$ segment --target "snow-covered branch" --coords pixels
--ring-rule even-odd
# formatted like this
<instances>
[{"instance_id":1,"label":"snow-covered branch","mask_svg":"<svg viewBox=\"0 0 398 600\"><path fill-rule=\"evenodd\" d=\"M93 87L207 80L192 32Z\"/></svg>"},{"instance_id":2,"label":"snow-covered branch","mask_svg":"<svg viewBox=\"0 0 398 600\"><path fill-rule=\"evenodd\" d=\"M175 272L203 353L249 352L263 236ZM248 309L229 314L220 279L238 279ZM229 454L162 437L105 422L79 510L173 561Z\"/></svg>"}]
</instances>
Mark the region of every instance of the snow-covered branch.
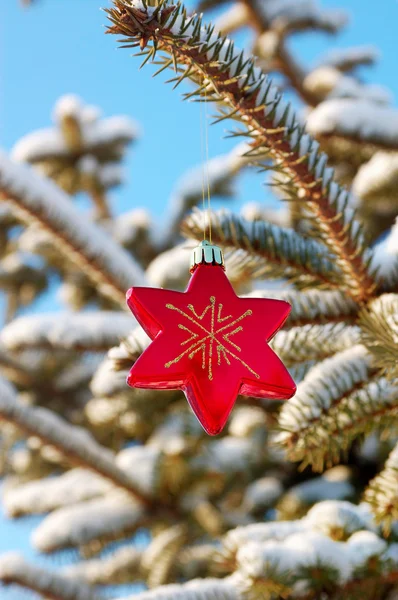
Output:
<instances>
[{"instance_id":1,"label":"snow-covered branch","mask_svg":"<svg viewBox=\"0 0 398 600\"><path fill-rule=\"evenodd\" d=\"M15 584L37 593L50 600L98 600L98 596L94 589L80 581L76 580L55 572L44 569L38 566L26 562L21 555L14 553L10 553L0 557L0 581L6 585L10 585Z\"/></svg>"},{"instance_id":2,"label":"snow-covered branch","mask_svg":"<svg viewBox=\"0 0 398 600\"><path fill-rule=\"evenodd\" d=\"M398 126L398 111L394 108L359 99L339 98L327 100L314 109L308 116L307 128L310 133L318 138L336 135L359 142L365 142L385 150L397 150Z\"/></svg>"},{"instance_id":3,"label":"snow-covered branch","mask_svg":"<svg viewBox=\"0 0 398 600\"><path fill-rule=\"evenodd\" d=\"M9 350L22 350L36 348L97 352L102 352L119 343L136 324L135 318L121 312L103 311L78 313L58 313L43 315L35 315L20 317L9 324L0 332L0 340Z\"/></svg>"},{"instance_id":4,"label":"snow-covered branch","mask_svg":"<svg viewBox=\"0 0 398 600\"><path fill-rule=\"evenodd\" d=\"M132 285L146 283L142 268L99 227L83 219L72 205L67 195L52 182L41 177L30 167L14 163L1 152L0 157L0 199L5 200L15 207L26 221L39 224L51 237L53 242L66 259L74 263L105 296L125 307L125 290Z\"/></svg>"},{"instance_id":5,"label":"snow-covered branch","mask_svg":"<svg viewBox=\"0 0 398 600\"><path fill-rule=\"evenodd\" d=\"M130 535L146 523L146 517L143 507L126 494L120 491L114 491L100 498L96 498L57 509L44 519L34 531L32 535L32 544L41 552L49 553L66 548L84 546L93 541L100 542L104 544Z\"/></svg>"},{"instance_id":6,"label":"snow-covered branch","mask_svg":"<svg viewBox=\"0 0 398 600\"><path fill-rule=\"evenodd\" d=\"M288 320L284 327L286 329L291 326L296 326L310 324L314 325L318 323L330 323L342 321L348 322L354 319L358 313L359 307L356 303L339 291L322 291L317 289L301 290L299 291L274 288L268 289L254 289L247 297L258 297L282 299L290 303L292 307Z\"/></svg>"},{"instance_id":7,"label":"snow-covered branch","mask_svg":"<svg viewBox=\"0 0 398 600\"><path fill-rule=\"evenodd\" d=\"M25 405L18 401L15 389L6 381L1 378L0 383L1 388L0 401L0 418L15 424L27 433L38 437L48 444L52 445L72 462L87 468L103 476L116 485L126 490L134 497L147 504L149 500L137 488L134 478L117 466L114 454L106 448L98 444L90 434L84 429L71 425L53 412L44 408Z\"/></svg>"},{"instance_id":8,"label":"snow-covered branch","mask_svg":"<svg viewBox=\"0 0 398 600\"><path fill-rule=\"evenodd\" d=\"M213 241L228 250L237 249L249 253L251 258L255 263L256 269L266 275L276 278L283 277L293 282L299 281L307 286L322 285L326 287L333 287L339 278L331 256L323 246L298 234L292 229L282 228L264 221L249 221L226 211L214 212L210 214ZM187 236L192 237L199 241L203 236L203 213L197 210L185 220L183 227L183 231Z\"/></svg>"}]
</instances>

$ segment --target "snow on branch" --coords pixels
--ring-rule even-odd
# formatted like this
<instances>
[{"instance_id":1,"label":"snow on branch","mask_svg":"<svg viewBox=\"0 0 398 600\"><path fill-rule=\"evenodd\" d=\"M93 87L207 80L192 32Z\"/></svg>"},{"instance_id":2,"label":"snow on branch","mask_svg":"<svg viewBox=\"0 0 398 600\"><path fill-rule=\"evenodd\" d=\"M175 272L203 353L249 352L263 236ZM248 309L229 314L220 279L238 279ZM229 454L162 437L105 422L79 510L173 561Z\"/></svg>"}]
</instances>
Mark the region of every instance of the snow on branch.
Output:
<instances>
[{"instance_id":1,"label":"snow on branch","mask_svg":"<svg viewBox=\"0 0 398 600\"><path fill-rule=\"evenodd\" d=\"M391 94L387 89L381 86L370 84L366 85L352 76L344 74L336 68L331 66L319 66L308 74L303 81L304 88L321 102L327 98L328 101L335 98L346 98L365 100L372 103L387 104L391 101Z\"/></svg>"},{"instance_id":2,"label":"snow on branch","mask_svg":"<svg viewBox=\"0 0 398 600\"><path fill-rule=\"evenodd\" d=\"M379 58L379 51L377 47L370 45L364 45L346 48L336 48L326 53L320 61L320 64L334 67L343 72L352 71L355 67L367 65L371 66L375 64Z\"/></svg>"},{"instance_id":3,"label":"snow on branch","mask_svg":"<svg viewBox=\"0 0 398 600\"><path fill-rule=\"evenodd\" d=\"M131 398L132 393L136 392L145 394L151 390L134 390L126 386L126 382L127 372L149 344L151 340L141 327L137 327L121 342L119 346L110 349L108 355L100 365L97 370L91 382L91 390L96 397L110 397L116 395L127 395Z\"/></svg>"},{"instance_id":4,"label":"snow on branch","mask_svg":"<svg viewBox=\"0 0 398 600\"><path fill-rule=\"evenodd\" d=\"M382 538L368 504L354 505L347 501L328 500L319 502L300 520L253 524L239 527L228 532L224 537L217 563L222 572L227 574L233 572L240 578L240 588L244 596L249 598L272 597L313 598L314 581L327 588L332 595L336 594L355 592L355 585L363 583L368 578L377 577L378 581L382 574L374 571L375 564L384 565L382 577L388 582L390 575L395 576L398 563L396 549L397 545ZM308 594L309 573L311 573L311 589Z\"/></svg>"},{"instance_id":5,"label":"snow on branch","mask_svg":"<svg viewBox=\"0 0 398 600\"><path fill-rule=\"evenodd\" d=\"M228 9L223 11L221 15L214 20L215 29L223 35L227 35L249 24L250 17L250 13L247 7L243 1L239 1L234 3Z\"/></svg>"},{"instance_id":6,"label":"snow on branch","mask_svg":"<svg viewBox=\"0 0 398 600\"><path fill-rule=\"evenodd\" d=\"M46 513L58 508L93 498L102 495L111 488L111 484L105 479L85 469L75 468L58 477L44 478L40 480L28 482L14 487L6 488L3 494L3 502L5 510L10 517L19 517L24 515Z\"/></svg>"},{"instance_id":7,"label":"snow on branch","mask_svg":"<svg viewBox=\"0 0 398 600\"><path fill-rule=\"evenodd\" d=\"M101 498L96 498L57 509L44 519L34 531L32 535L32 543L37 550L44 553L51 553L62 549L86 545L93 541L107 543L133 534L139 527L145 523L146 517L143 507L132 499L128 494L116 490Z\"/></svg>"},{"instance_id":8,"label":"snow on branch","mask_svg":"<svg viewBox=\"0 0 398 600\"><path fill-rule=\"evenodd\" d=\"M397 217L393 226L384 239L377 244L374 250L372 261L373 267L377 269L377 276L386 282L389 288L396 289L396 284L398 280L398 217Z\"/></svg>"},{"instance_id":9,"label":"snow on branch","mask_svg":"<svg viewBox=\"0 0 398 600\"><path fill-rule=\"evenodd\" d=\"M378 521L383 523L385 530L389 532L393 522L398 519L398 443L392 451L389 456L382 471L371 481L369 486L365 493L365 499L372 507Z\"/></svg>"},{"instance_id":10,"label":"snow on branch","mask_svg":"<svg viewBox=\"0 0 398 600\"><path fill-rule=\"evenodd\" d=\"M5 200L15 207L27 221L37 223L50 235L57 248L68 261L72 261L105 296L125 307L125 290L132 285L145 284L145 278L141 267L98 226L83 219L70 202L69 197L52 182L41 177L30 167L12 162L4 153L0 153L0 199Z\"/></svg>"},{"instance_id":11,"label":"snow on branch","mask_svg":"<svg viewBox=\"0 0 398 600\"><path fill-rule=\"evenodd\" d=\"M202 17L198 15L188 16L183 5L174 6L167 1L147 9L140 1L113 0L114 8L107 10L111 23L108 32L127 38L126 46L140 46L146 62L155 58L163 64L160 70L173 67L174 62L181 68L174 79L178 83L187 77L192 79L199 87L185 97L198 96L219 103L222 118L232 117L241 122L252 141L253 150L251 156L253 164L263 164L267 156L273 160L275 168L283 172L294 185L306 207L316 217L314 221L320 237L336 256L336 261L351 295L361 301L372 295L375 285L369 270L367 261L363 259L364 246L359 231L359 226L347 208L348 192L333 181L334 171L327 167L327 157L319 151L319 144L304 132L291 106L282 99L280 93L266 74L241 52L235 50L233 42L219 35L211 25L202 26Z\"/></svg>"},{"instance_id":12,"label":"snow on branch","mask_svg":"<svg viewBox=\"0 0 398 600\"><path fill-rule=\"evenodd\" d=\"M312 325L310 324L299 327L293 327L286 331L279 331L271 341L271 345L274 350L287 366L304 361L314 359L321 360L336 353L354 346L360 342L360 331L359 327L353 326L348 326L344 323L330 323L323 325Z\"/></svg>"},{"instance_id":13,"label":"snow on branch","mask_svg":"<svg viewBox=\"0 0 398 600\"><path fill-rule=\"evenodd\" d=\"M261 591L272 590L277 594L284 596L290 594L299 582L305 583L308 576L308 570L312 567L318 569L318 575L325 585L338 588L354 578L360 568L365 568L369 560L380 557L387 548L387 543L375 534L369 531L361 531L352 535L347 542L340 542L330 539L327 535L309 530L304 533L293 534L281 541L272 540L261 543L250 542L238 551L237 558L238 566L254 597L261 597Z\"/></svg>"},{"instance_id":14,"label":"snow on branch","mask_svg":"<svg viewBox=\"0 0 398 600\"><path fill-rule=\"evenodd\" d=\"M143 575L141 571L141 567L142 551L133 546L125 546L113 552L109 557L82 561L79 563L65 568L63 572L67 576L87 583L91 585L114 585L128 583L142 579Z\"/></svg>"},{"instance_id":15,"label":"snow on branch","mask_svg":"<svg viewBox=\"0 0 398 600\"><path fill-rule=\"evenodd\" d=\"M354 196L359 198L366 205L372 203L375 210L380 213L384 213L391 209L395 210L397 203L398 169L398 153L385 152L379 151L373 155L369 161L360 167L354 179L352 189Z\"/></svg>"},{"instance_id":16,"label":"snow on branch","mask_svg":"<svg viewBox=\"0 0 398 600\"><path fill-rule=\"evenodd\" d=\"M361 311L359 323L363 333L362 338L363 342L372 354L374 358L374 362L381 370L389 380L393 381L398 378L397 346L398 346L398 294L384 294L373 301L365 308Z\"/></svg>"},{"instance_id":17,"label":"snow on branch","mask_svg":"<svg viewBox=\"0 0 398 600\"><path fill-rule=\"evenodd\" d=\"M147 574L146 580L149 588L155 588L169 582L171 573L177 561L180 551L184 552L184 547L188 538L186 525L178 523L168 527L153 537L147 548L144 551L142 557L142 565L143 569Z\"/></svg>"},{"instance_id":18,"label":"snow on branch","mask_svg":"<svg viewBox=\"0 0 398 600\"><path fill-rule=\"evenodd\" d=\"M237 579L235 575L222 579L213 578L201 579L195 579L183 584L172 584L161 586L155 589L139 593L132 596L116 599L119 600L241 600L241 595L237 583Z\"/></svg>"},{"instance_id":19,"label":"snow on branch","mask_svg":"<svg viewBox=\"0 0 398 600\"><path fill-rule=\"evenodd\" d=\"M236 556L240 548L245 546L247 543L252 542L260 543L269 540L282 540L295 533L308 530L308 524L303 520L293 520L289 521L262 522L238 527L227 532L223 539L222 547L219 562L221 567L226 571L234 570L236 562Z\"/></svg>"},{"instance_id":20,"label":"snow on branch","mask_svg":"<svg viewBox=\"0 0 398 600\"><path fill-rule=\"evenodd\" d=\"M326 31L331 33L335 33L341 29L347 22L347 12L338 10L322 10L316 0L268 0L264 3L257 0L256 3L263 14L263 18L269 23L269 27L284 31L295 31L305 29L317 29Z\"/></svg>"},{"instance_id":21,"label":"snow on branch","mask_svg":"<svg viewBox=\"0 0 398 600\"><path fill-rule=\"evenodd\" d=\"M327 250L315 241L303 238L292 229L283 228L263 221L248 221L241 217L225 211L212 211L210 216L212 225L212 240L228 250L235 249L240 249L259 259L256 263L256 268L263 267L263 275L279 278L284 277L293 282L300 281L310 286L315 284L332 287L338 283L338 273ZM199 241L203 236L203 215L201 211L196 211L186 219L183 225L184 234Z\"/></svg>"},{"instance_id":22,"label":"snow on branch","mask_svg":"<svg viewBox=\"0 0 398 600\"><path fill-rule=\"evenodd\" d=\"M289 402L284 404L280 413L279 424L282 431L277 437L278 442L285 447L290 459L300 461L305 465L311 464L315 470L322 470L325 462L329 465L336 461L349 442L343 435L345 447L338 435L339 429L346 422L350 409L350 396L366 384L371 372L369 352L362 346L356 345L321 362L312 368L298 387L295 397ZM369 390L377 401L379 392L377 385L375 390ZM346 410L342 410L342 401L348 396ZM360 399L357 397L356 408L360 409ZM355 414L352 409L351 415Z\"/></svg>"},{"instance_id":23,"label":"snow on branch","mask_svg":"<svg viewBox=\"0 0 398 600\"><path fill-rule=\"evenodd\" d=\"M358 312L359 307L355 302L339 291L322 291L317 289L301 290L272 289L255 289L246 297L274 298L284 300L291 304L292 309L284 329L294 326L310 324L325 323L354 320Z\"/></svg>"},{"instance_id":24,"label":"snow on branch","mask_svg":"<svg viewBox=\"0 0 398 600\"><path fill-rule=\"evenodd\" d=\"M160 449L146 445L144 446L136 446L122 450L118 454L116 458L116 464L125 472L130 474L131 478L135 481L137 488L149 496L155 496L160 479L161 471L162 453Z\"/></svg>"},{"instance_id":25,"label":"snow on branch","mask_svg":"<svg viewBox=\"0 0 398 600\"><path fill-rule=\"evenodd\" d=\"M328 499L318 503L310 509L304 518L304 520L308 527L337 540L346 540L353 534L364 530L377 533L379 532L368 504L364 503L356 505L346 501Z\"/></svg>"},{"instance_id":26,"label":"snow on branch","mask_svg":"<svg viewBox=\"0 0 398 600\"><path fill-rule=\"evenodd\" d=\"M386 150L398 150L398 109L373 103L366 100L344 98L327 100L314 109L309 115L307 121L307 129L313 135L319 138L336 135L359 142L365 142Z\"/></svg>"},{"instance_id":27,"label":"snow on branch","mask_svg":"<svg viewBox=\"0 0 398 600\"><path fill-rule=\"evenodd\" d=\"M157 255L156 257L149 265L146 272L146 276L148 280L152 285L176 290L184 290L190 276L188 266L190 263L190 257L192 249L196 244L192 241L185 242L176 246Z\"/></svg>"},{"instance_id":28,"label":"snow on branch","mask_svg":"<svg viewBox=\"0 0 398 600\"><path fill-rule=\"evenodd\" d=\"M20 554L16 553L9 553L0 557L0 581L5 585L10 585L15 584L37 593L46 598L54 600L98 600L98 594L89 586L81 581L77 581L53 571L46 570L38 566L26 562Z\"/></svg>"},{"instance_id":29,"label":"snow on branch","mask_svg":"<svg viewBox=\"0 0 398 600\"><path fill-rule=\"evenodd\" d=\"M153 238L154 236L152 219L148 211L143 208L137 208L121 214L106 223L106 227L111 231L112 237L139 260L143 262L147 261L149 256L153 256L155 242Z\"/></svg>"},{"instance_id":30,"label":"snow on branch","mask_svg":"<svg viewBox=\"0 0 398 600\"><path fill-rule=\"evenodd\" d=\"M36 348L72 350L77 351L102 352L119 343L136 324L135 319L123 312L97 311L97 312L44 314L19 317L4 328L0 334L0 341L9 350L22 350Z\"/></svg>"},{"instance_id":31,"label":"snow on branch","mask_svg":"<svg viewBox=\"0 0 398 600\"><path fill-rule=\"evenodd\" d=\"M124 176L119 162L125 153L127 147L138 135L137 125L127 116L116 116L104 119L100 118L100 112L96 107L84 105L78 97L70 95L60 98L55 107L54 112L55 127L36 131L23 137L15 146L12 152L13 158L19 162L28 162L36 166L69 193L75 193L80 190L93 191L106 190L120 183Z\"/></svg>"},{"instance_id":32,"label":"snow on branch","mask_svg":"<svg viewBox=\"0 0 398 600\"><path fill-rule=\"evenodd\" d=\"M38 437L46 443L52 445L72 462L90 469L106 478L116 485L126 490L134 497L148 505L148 500L137 488L134 478L117 466L113 452L97 443L88 431L80 427L71 425L53 412L45 408L28 406L18 401L15 389L5 379L0 379L0 418L12 423L31 435Z\"/></svg>"}]
</instances>

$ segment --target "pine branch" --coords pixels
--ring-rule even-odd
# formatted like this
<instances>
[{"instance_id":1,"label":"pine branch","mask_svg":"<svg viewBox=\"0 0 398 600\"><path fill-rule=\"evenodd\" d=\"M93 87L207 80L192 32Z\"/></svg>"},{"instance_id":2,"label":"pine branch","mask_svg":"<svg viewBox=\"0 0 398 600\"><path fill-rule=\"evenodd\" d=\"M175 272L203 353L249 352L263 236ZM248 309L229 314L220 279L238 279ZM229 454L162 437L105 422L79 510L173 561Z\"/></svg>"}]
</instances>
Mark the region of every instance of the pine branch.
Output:
<instances>
[{"instance_id":1,"label":"pine branch","mask_svg":"<svg viewBox=\"0 0 398 600\"><path fill-rule=\"evenodd\" d=\"M175 568L176 561L179 553L182 549L187 540L187 534L186 527L180 523L167 528L155 536L143 553L141 563L143 571L147 573L146 580L149 588L154 588L169 583L171 571Z\"/></svg>"},{"instance_id":2,"label":"pine branch","mask_svg":"<svg viewBox=\"0 0 398 600\"><path fill-rule=\"evenodd\" d=\"M293 379L297 384L303 381L312 368L316 366L317 362L316 360L303 361L303 362L291 365L288 370Z\"/></svg>"},{"instance_id":3,"label":"pine branch","mask_svg":"<svg viewBox=\"0 0 398 600\"><path fill-rule=\"evenodd\" d=\"M107 10L112 25L108 31L123 36L127 46L140 44L143 50L151 39L154 44L147 51L148 60L155 57L158 50L173 56L176 64L187 67L185 75L199 84L199 88L188 96L206 94L209 100L218 102L229 108L236 118L240 118L253 140L253 146L258 157L270 155L278 168L286 172L300 190L300 198L316 217L320 236L337 258L337 263L343 273L344 288L356 300L364 300L372 295L375 285L363 256L364 250L358 225L346 209L348 193L332 180L334 172L326 167L326 156L318 152L318 144L302 131L290 106L281 100L280 94L266 75L242 54L236 53L232 42L216 35L211 26L202 27L200 16L188 17L181 5L174 7L165 2L149 9L140 4L135 7L125 0L114 0L115 8Z\"/></svg>"},{"instance_id":4,"label":"pine branch","mask_svg":"<svg viewBox=\"0 0 398 600\"><path fill-rule=\"evenodd\" d=\"M43 519L32 534L32 542L35 548L41 552L50 553L69 548L83 548L91 543L100 546L133 535L138 528L148 526L149 522L148 516L140 505L127 494L121 491L113 491L103 497L96 498L57 509Z\"/></svg>"},{"instance_id":5,"label":"pine branch","mask_svg":"<svg viewBox=\"0 0 398 600\"><path fill-rule=\"evenodd\" d=\"M42 315L31 315L18 318L5 327L0 334L0 340L8 350L19 351L30 349L64 350L78 352L105 352L118 343L136 323L134 319L123 312L99 311L90 313L86 312L79 314L61 313Z\"/></svg>"},{"instance_id":6,"label":"pine branch","mask_svg":"<svg viewBox=\"0 0 398 600\"><path fill-rule=\"evenodd\" d=\"M16 553L10 553L0 557L0 581L5 585L18 585L38 594L50 600L98 600L98 594L88 585L80 581L75 581L68 577L26 562L23 557Z\"/></svg>"},{"instance_id":7,"label":"pine branch","mask_svg":"<svg viewBox=\"0 0 398 600\"><path fill-rule=\"evenodd\" d=\"M314 25L314 15L307 15L305 22L300 24L293 18L292 18L283 14L279 16L283 24L283 35L278 26L278 44L275 53L275 59L277 66L289 82L291 86L298 94L304 102L310 106L316 106L317 102L317 98L307 90L303 84L305 74L302 69L297 63L287 48L285 43L284 36L292 29L305 28L305 25ZM249 16L249 20L260 35L272 29L272 15L267 14L267 7L257 0L244 0L244 4ZM294 14L294 6L292 2L292 11ZM275 19L278 20L278 15Z\"/></svg>"},{"instance_id":8,"label":"pine branch","mask_svg":"<svg viewBox=\"0 0 398 600\"><path fill-rule=\"evenodd\" d=\"M286 331L279 331L271 341L271 345L274 350L287 366L290 366L302 362L316 359L322 360L336 353L352 347L359 343L360 339L360 332L359 328L354 326L350 327L343 323L336 324L316 325L307 325L299 327L293 327Z\"/></svg>"},{"instance_id":9,"label":"pine branch","mask_svg":"<svg viewBox=\"0 0 398 600\"><path fill-rule=\"evenodd\" d=\"M11 380L14 384L26 386L33 385L36 379L36 375L33 369L15 358L7 351L3 344L0 344L0 371L7 376L7 379Z\"/></svg>"},{"instance_id":10,"label":"pine branch","mask_svg":"<svg viewBox=\"0 0 398 600\"><path fill-rule=\"evenodd\" d=\"M327 323L350 322L354 321L359 311L359 306L353 301L342 293L337 291L322 291L317 289L303 290L298 291L294 290L276 289L256 289L246 296L251 297L278 298L291 303L292 309L284 329L295 326L314 325Z\"/></svg>"},{"instance_id":11,"label":"pine branch","mask_svg":"<svg viewBox=\"0 0 398 600\"><path fill-rule=\"evenodd\" d=\"M385 294L375 300L365 309L360 312L359 324L363 332L362 341L373 355L374 359L374 364L392 381L398 379L398 363L397 359L398 345L398 295L394 294Z\"/></svg>"},{"instance_id":12,"label":"pine branch","mask_svg":"<svg viewBox=\"0 0 398 600\"><path fill-rule=\"evenodd\" d=\"M3 502L6 513L13 518L34 514L42 514L66 506L102 495L110 490L112 486L109 481L88 470L80 468L75 468L57 477L46 478L32 481L5 490L3 496Z\"/></svg>"},{"instance_id":13,"label":"pine branch","mask_svg":"<svg viewBox=\"0 0 398 600\"><path fill-rule=\"evenodd\" d=\"M248 255L248 259L252 259L258 276L262 273L276 278L284 277L289 281L302 283L309 287L316 285L331 287L339 287L339 273L324 248L312 240L304 238L292 230L279 227L264 221L248 221L241 217L225 211L219 212L213 211L210 216L212 228L212 241L228 250L235 249L244 250ZM185 220L182 229L186 236L193 237L199 241L203 238L203 214L197 210Z\"/></svg>"},{"instance_id":14,"label":"pine branch","mask_svg":"<svg viewBox=\"0 0 398 600\"><path fill-rule=\"evenodd\" d=\"M143 576L141 569L141 563L143 551L133 546L126 546L116 550L109 556L97 559L87 560L68 567L62 572L67 576L84 582L91 585L115 585L137 581L141 580Z\"/></svg>"},{"instance_id":15,"label":"pine branch","mask_svg":"<svg viewBox=\"0 0 398 600\"><path fill-rule=\"evenodd\" d=\"M352 71L357 68L363 66L374 66L379 58L380 56L378 48L372 45L361 45L347 48L334 48L326 53L321 59L318 64L322 66L330 66L335 68L344 73Z\"/></svg>"},{"instance_id":16,"label":"pine branch","mask_svg":"<svg viewBox=\"0 0 398 600\"><path fill-rule=\"evenodd\" d=\"M396 432L396 421L398 413L397 399L398 395L398 386L390 383L384 378L375 380L360 387L331 408L326 418L320 420L312 431L313 435L331 436L330 446L324 456L325 460L331 463L336 462L341 455L351 446L352 442L360 436L369 433L375 429L386 430L392 429ZM308 431L308 439L312 433ZM312 439L309 444L314 444Z\"/></svg>"},{"instance_id":17,"label":"pine branch","mask_svg":"<svg viewBox=\"0 0 398 600\"><path fill-rule=\"evenodd\" d=\"M172 584L159 587L155 590L145 591L134 595L134 600L240 600L241 596L237 583L236 577L233 575L223 579L211 578L195 579L183 584ZM120 598L117 600L133 600L133 596L129 598Z\"/></svg>"},{"instance_id":18,"label":"pine branch","mask_svg":"<svg viewBox=\"0 0 398 600\"><path fill-rule=\"evenodd\" d=\"M369 486L365 493L365 499L372 507L378 521L383 523L386 533L390 531L393 522L398 519L398 443L390 454L383 470L371 481Z\"/></svg>"},{"instance_id":19,"label":"pine branch","mask_svg":"<svg viewBox=\"0 0 398 600\"><path fill-rule=\"evenodd\" d=\"M378 203L382 203L384 213L388 207L395 216L397 205L398 165L398 153L394 152L379 151L374 154L370 160L359 169L353 182L352 190L355 197L359 198L362 202L362 212L370 207L377 211Z\"/></svg>"},{"instance_id":20,"label":"pine branch","mask_svg":"<svg viewBox=\"0 0 398 600\"><path fill-rule=\"evenodd\" d=\"M376 269L377 277L382 292L396 292L398 284L398 218L396 218L395 223L383 240L376 245L373 256L372 264Z\"/></svg>"},{"instance_id":21,"label":"pine branch","mask_svg":"<svg viewBox=\"0 0 398 600\"><path fill-rule=\"evenodd\" d=\"M90 196L96 209L96 218L101 219L109 219L111 215L106 196L107 189L120 184L124 178L120 163L125 153L127 145L137 137L137 126L128 117L118 116L105 119L100 119L100 112L97 107L84 105L78 97L71 95L61 97L57 102L53 114L55 127L35 131L21 138L12 150L12 157L17 161L31 163L41 172L52 180L69 195L84 191Z\"/></svg>"},{"instance_id":22,"label":"pine branch","mask_svg":"<svg viewBox=\"0 0 398 600\"><path fill-rule=\"evenodd\" d=\"M52 445L73 463L88 468L101 475L117 486L122 488L146 506L152 502L142 493L138 489L135 481L128 473L119 468L115 462L114 454L109 450L101 446L85 431L68 423L51 411L43 408L28 406L18 402L15 389L6 381L0 378L1 393L0 398L0 418L15 425L29 435L36 436L46 443Z\"/></svg>"},{"instance_id":23,"label":"pine branch","mask_svg":"<svg viewBox=\"0 0 398 600\"><path fill-rule=\"evenodd\" d=\"M264 542L268 540L284 540L289 536L301 532L306 532L308 528L307 523L303 520L299 520L255 523L238 527L227 532L222 541L222 546L219 553L216 558L219 568L222 573L228 573L234 571L237 567L237 556L239 549L250 543L257 543Z\"/></svg>"},{"instance_id":24,"label":"pine branch","mask_svg":"<svg viewBox=\"0 0 398 600\"><path fill-rule=\"evenodd\" d=\"M386 395L381 394L381 389L371 387L367 388L369 379L378 372L371 368L369 355L363 346L358 345L341 352L330 358L323 361L311 369L303 381L299 384L295 398L284 404L280 413L279 426L282 431L277 438L278 443L284 446L291 460L302 461L302 466L312 465L314 470L321 471L325 465L330 466L340 458L340 453L347 448L352 439L351 434L355 426L355 419L363 418L365 428L373 423L371 417L363 417L366 406L362 407L362 387L365 398L372 397L373 403L378 401L391 402L391 390L389 386ZM345 430L343 425L348 422L349 426Z\"/></svg>"},{"instance_id":25,"label":"pine branch","mask_svg":"<svg viewBox=\"0 0 398 600\"><path fill-rule=\"evenodd\" d=\"M63 254L67 261L72 261L105 296L125 307L125 290L132 285L146 283L142 269L129 255L110 239L100 227L86 221L82 221L81 217L72 205L68 197L50 181L42 178L29 167L11 162L5 155L0 154L0 200L6 201L16 208L27 221L40 225L51 237L59 252Z\"/></svg>"},{"instance_id":26,"label":"pine branch","mask_svg":"<svg viewBox=\"0 0 398 600\"><path fill-rule=\"evenodd\" d=\"M328 590L328 598L375 598L361 593L361 583L380 586L396 579L396 573L381 573L381 566L388 554L387 543L371 531L358 531L346 542L336 541L319 532L315 531L308 530L305 535L299 534L290 536L286 540L247 544L238 552L238 562L244 596L250 600L261 598L271 599L275 597L290 598L305 598L305 600L318 600L323 594L323 590ZM302 587L306 590L308 580L312 581L310 593L297 595L296 590Z\"/></svg>"},{"instance_id":27,"label":"pine branch","mask_svg":"<svg viewBox=\"0 0 398 600\"><path fill-rule=\"evenodd\" d=\"M324 101L310 113L307 123L307 128L310 133L318 138L327 140L331 138L345 140L358 144L366 144L372 146L372 155L378 150L388 151L397 150L398 112L395 108L370 102L366 99L350 98L335 98Z\"/></svg>"}]
</instances>

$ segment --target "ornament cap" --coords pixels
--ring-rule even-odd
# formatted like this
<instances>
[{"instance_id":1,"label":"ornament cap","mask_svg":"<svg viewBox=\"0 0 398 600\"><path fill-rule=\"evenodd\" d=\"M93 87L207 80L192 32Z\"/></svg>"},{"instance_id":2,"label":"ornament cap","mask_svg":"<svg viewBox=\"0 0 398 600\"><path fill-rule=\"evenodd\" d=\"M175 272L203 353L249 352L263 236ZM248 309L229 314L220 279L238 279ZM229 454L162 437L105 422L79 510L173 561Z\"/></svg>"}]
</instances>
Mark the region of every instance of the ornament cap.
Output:
<instances>
[{"instance_id":1,"label":"ornament cap","mask_svg":"<svg viewBox=\"0 0 398 600\"><path fill-rule=\"evenodd\" d=\"M206 240L203 240L199 245L192 250L190 264L190 268L191 274L199 264L204 264L211 265L220 266L225 269L223 253L220 247L213 245Z\"/></svg>"}]
</instances>

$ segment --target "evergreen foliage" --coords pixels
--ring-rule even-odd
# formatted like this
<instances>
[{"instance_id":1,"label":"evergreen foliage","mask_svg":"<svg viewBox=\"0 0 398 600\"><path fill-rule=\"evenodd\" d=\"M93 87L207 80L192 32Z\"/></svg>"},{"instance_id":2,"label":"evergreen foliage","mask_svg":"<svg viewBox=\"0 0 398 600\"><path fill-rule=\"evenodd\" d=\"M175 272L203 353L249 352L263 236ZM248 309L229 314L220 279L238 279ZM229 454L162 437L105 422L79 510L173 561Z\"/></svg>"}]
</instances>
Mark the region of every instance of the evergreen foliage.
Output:
<instances>
[{"instance_id":1,"label":"evergreen foliage","mask_svg":"<svg viewBox=\"0 0 398 600\"><path fill-rule=\"evenodd\" d=\"M112 0L108 30L126 48L136 48L145 65L155 63L158 74L170 70L174 87L184 88L184 98L214 104L218 120L234 121L235 150L209 160L209 187L213 196L234 197L234 182L245 169L260 169L276 195L286 201L279 212L248 203L239 214L224 210L203 215L201 169L194 168L177 182L163 232L156 232L149 212L138 208L114 217L108 192L123 182L122 163L127 146L137 138L138 126L127 117L99 118L98 110L69 95L55 106L53 127L29 133L16 143L10 157L0 153L0 285L6 297L5 323L0 333L0 475L3 481L2 505L10 519L34 514L44 516L32 534L32 546L45 555L70 550L79 558L68 566L49 571L13 553L0 557L0 584L19 586L56 600L92 600L106 597L106 585L143 584L148 588L119 600L282 600L395 600L398 596L398 229L397 214L398 116L385 89L361 82L355 69L375 62L375 50L366 46L332 52L310 70L299 64L288 49L289 36L317 31L337 34L347 17L307 0L242 0L224 8L222 0L204 0L198 10L223 9L214 24L170 0ZM126 374L150 341L126 310L124 294L131 285L154 285L183 289L188 281L189 248L202 239L205 220L211 221L213 241L225 249L227 273L241 296L281 298L292 303L291 315L271 343L298 383L296 396L285 403L240 397L224 432L217 439L205 435L180 392L130 389L126 384ZM74 311L20 316L20 311L45 293L52 274L59 276L61 300ZM227 35L246 27L255 33L251 53L238 50ZM83 219L72 198L83 191L93 203L93 220ZM283 98L280 87L288 88L306 105L305 117ZM138 545L134 536L144 528L149 534L146 546ZM40 266L31 266L30 254L40 258Z\"/></svg>"}]
</instances>

